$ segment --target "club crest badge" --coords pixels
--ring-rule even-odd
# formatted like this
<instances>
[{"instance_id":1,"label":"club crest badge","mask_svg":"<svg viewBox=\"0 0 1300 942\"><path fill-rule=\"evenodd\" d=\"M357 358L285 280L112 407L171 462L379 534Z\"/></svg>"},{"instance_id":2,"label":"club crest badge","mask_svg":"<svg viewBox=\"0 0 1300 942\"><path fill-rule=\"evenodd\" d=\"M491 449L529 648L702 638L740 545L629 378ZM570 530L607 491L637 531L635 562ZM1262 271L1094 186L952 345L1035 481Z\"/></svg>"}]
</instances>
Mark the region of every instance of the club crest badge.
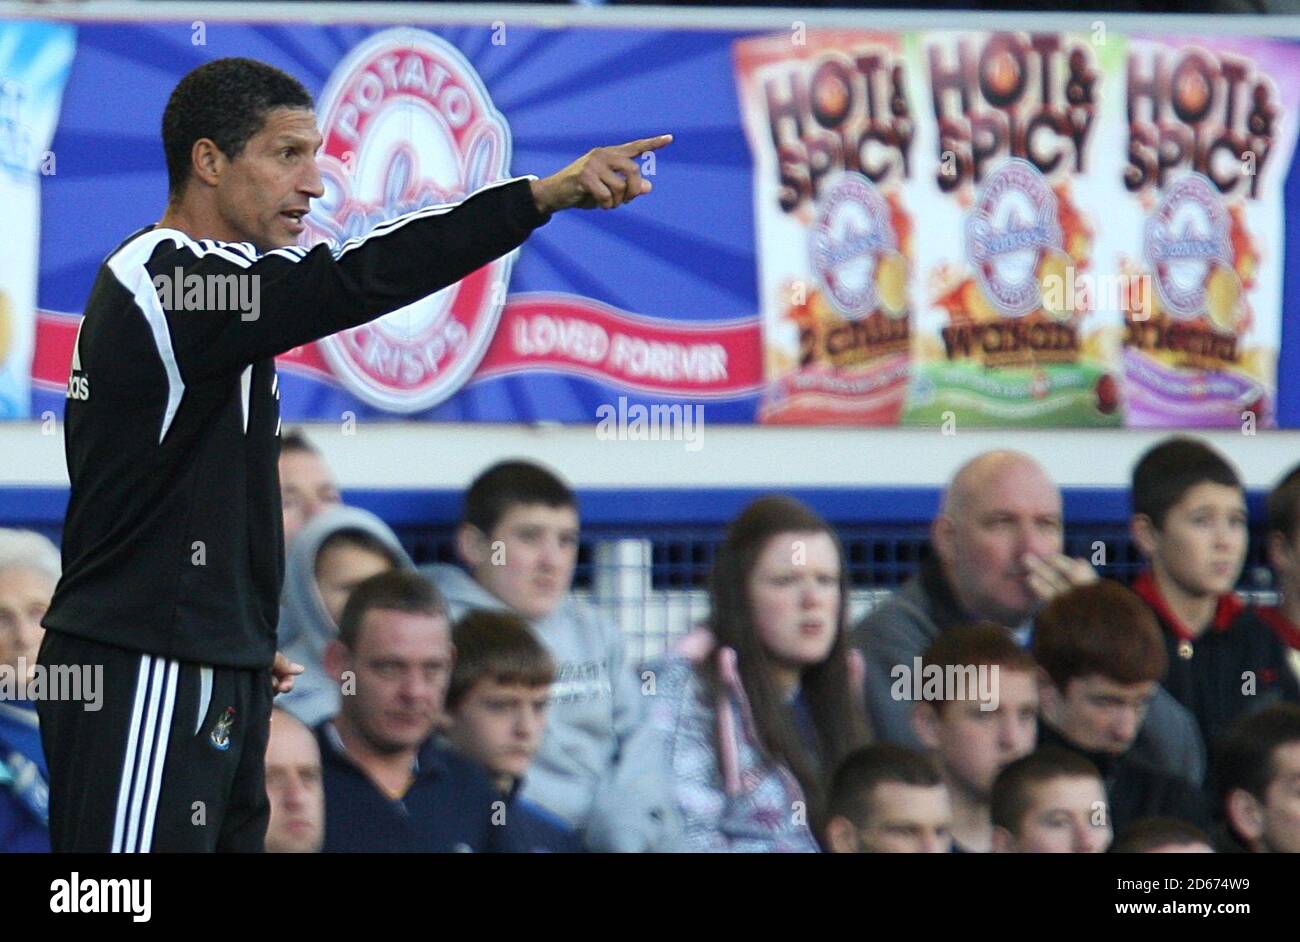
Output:
<instances>
[{"instance_id":1,"label":"club crest badge","mask_svg":"<svg viewBox=\"0 0 1300 942\"><path fill-rule=\"evenodd\" d=\"M228 751L230 744L230 733L236 713L234 707L227 707L215 725L209 737L209 741L214 748L220 751Z\"/></svg>"},{"instance_id":2,"label":"club crest badge","mask_svg":"<svg viewBox=\"0 0 1300 942\"><path fill-rule=\"evenodd\" d=\"M304 244L362 238L380 223L426 207L457 202L486 185L509 176L511 145L509 127L492 102L476 71L457 49L436 35L409 27L382 31L355 47L336 67L321 96L318 112L324 141L319 162L325 191L305 220ZM321 340L320 349L333 371L347 389L368 404L405 415L427 410L453 395L475 371L493 336L503 307L514 253L510 253L433 295L365 325Z\"/></svg>"}]
</instances>

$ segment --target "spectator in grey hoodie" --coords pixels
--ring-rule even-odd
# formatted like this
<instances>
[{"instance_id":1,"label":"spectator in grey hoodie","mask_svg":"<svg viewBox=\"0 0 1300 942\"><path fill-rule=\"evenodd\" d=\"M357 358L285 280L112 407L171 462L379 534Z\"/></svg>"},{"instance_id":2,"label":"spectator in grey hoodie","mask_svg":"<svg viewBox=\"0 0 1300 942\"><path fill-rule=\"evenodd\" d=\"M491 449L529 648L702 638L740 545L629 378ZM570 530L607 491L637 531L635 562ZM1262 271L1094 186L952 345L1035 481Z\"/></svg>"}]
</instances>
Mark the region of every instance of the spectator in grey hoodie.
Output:
<instances>
[{"instance_id":1,"label":"spectator in grey hoodie","mask_svg":"<svg viewBox=\"0 0 1300 942\"><path fill-rule=\"evenodd\" d=\"M496 464L478 476L465 495L463 521L456 532L456 552L467 568L436 564L424 570L443 595L453 620L474 609L511 611L525 619L557 664L546 731L521 795L559 816L582 833L591 849L606 850L622 846L653 846L663 826L668 788L661 769L626 752L625 745L643 719L641 688L625 654L625 642L618 628L569 595L578 553L579 519L575 494L551 471L521 460ZM587 830L598 807L600 827Z\"/></svg>"},{"instance_id":2,"label":"spectator in grey hoodie","mask_svg":"<svg viewBox=\"0 0 1300 942\"><path fill-rule=\"evenodd\" d=\"M1062 499L1057 487L1033 458L1015 451L993 451L979 455L958 469L945 492L940 510L931 526L931 556L915 576L858 622L852 639L865 655L868 710L878 738L917 748L921 746L910 723L911 702L891 698L892 673L898 665L910 668L940 634L956 625L985 620L1008 627L1022 645L1029 643L1033 616L1043 604L1074 586L1095 581L1098 575L1086 561L1065 556ZM1152 763L1199 785L1205 773L1205 749L1191 715L1160 687L1152 702L1134 750Z\"/></svg>"},{"instance_id":3,"label":"spectator in grey hoodie","mask_svg":"<svg viewBox=\"0 0 1300 942\"><path fill-rule=\"evenodd\" d=\"M327 644L338 636L338 622L352 589L370 576L395 569L414 570L413 564L394 533L379 517L359 508L336 506L313 517L296 535L287 559L282 609L278 632L280 649L295 662L304 665L306 671L296 679L293 691L277 698L277 704L313 729L339 711L340 681L328 675L322 661Z\"/></svg>"}]
</instances>

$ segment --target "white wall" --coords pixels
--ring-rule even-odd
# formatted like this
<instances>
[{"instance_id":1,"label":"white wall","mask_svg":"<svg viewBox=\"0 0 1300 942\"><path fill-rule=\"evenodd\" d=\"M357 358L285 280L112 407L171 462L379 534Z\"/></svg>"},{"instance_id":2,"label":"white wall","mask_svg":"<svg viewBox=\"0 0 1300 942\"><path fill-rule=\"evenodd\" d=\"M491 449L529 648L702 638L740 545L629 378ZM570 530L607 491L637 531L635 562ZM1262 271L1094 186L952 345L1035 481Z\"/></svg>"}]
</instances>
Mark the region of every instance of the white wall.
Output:
<instances>
[{"instance_id":1,"label":"white wall","mask_svg":"<svg viewBox=\"0 0 1300 942\"><path fill-rule=\"evenodd\" d=\"M338 424L314 423L304 428L326 456L344 487L403 488L457 488L494 460L524 456L551 465L578 487L686 487L941 486L960 463L988 448L1016 447L1036 457L1061 486L1126 487L1133 464L1144 450L1169 433L1130 430L1078 431L963 430L945 436L937 429L813 429L704 426L697 451L689 451L684 441L605 441L597 438L593 427L358 422L350 435ZM61 425L0 422L0 485L67 485ZM1249 488L1267 489L1300 459L1300 431L1262 431L1255 435L1219 430L1198 434L1221 449L1237 464Z\"/></svg>"}]
</instances>

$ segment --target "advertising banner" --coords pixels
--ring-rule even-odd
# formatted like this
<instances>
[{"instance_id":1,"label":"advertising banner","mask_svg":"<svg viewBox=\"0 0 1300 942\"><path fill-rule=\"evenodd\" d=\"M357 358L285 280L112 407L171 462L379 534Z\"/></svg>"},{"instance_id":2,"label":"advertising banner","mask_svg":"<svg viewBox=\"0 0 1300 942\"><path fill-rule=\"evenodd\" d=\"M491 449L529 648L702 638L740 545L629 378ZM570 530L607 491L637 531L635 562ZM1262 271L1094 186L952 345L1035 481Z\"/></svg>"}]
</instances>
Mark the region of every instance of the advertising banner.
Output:
<instances>
[{"instance_id":1,"label":"advertising banner","mask_svg":"<svg viewBox=\"0 0 1300 942\"><path fill-rule=\"evenodd\" d=\"M41 177L57 170L55 157L49 148L60 113L60 104L74 52L74 28L63 25L0 22L0 245L0 419L27 418L30 409L32 356L35 347L38 263L41 228ZM63 383L67 382L67 363L63 364Z\"/></svg>"},{"instance_id":2,"label":"advertising banner","mask_svg":"<svg viewBox=\"0 0 1300 942\"><path fill-rule=\"evenodd\" d=\"M158 126L169 95L183 74L228 54L261 59L299 78L316 99L325 192L307 218L302 244L353 239L402 211L452 204L495 179L555 172L593 147L672 132L673 144L640 160L653 192L616 212L562 212L513 252L421 302L279 357L285 421L378 418L430 421L594 423L609 403L701 403L715 423L1043 427L1275 425L1288 262L1286 186L1294 154L1300 57L1294 42L1090 31L983 31L973 17L949 30L793 29L780 31L464 24L384 25L258 22L0 23L0 241L0 417L61 415L78 320L100 263L126 236L161 217L168 188Z\"/></svg>"}]
</instances>

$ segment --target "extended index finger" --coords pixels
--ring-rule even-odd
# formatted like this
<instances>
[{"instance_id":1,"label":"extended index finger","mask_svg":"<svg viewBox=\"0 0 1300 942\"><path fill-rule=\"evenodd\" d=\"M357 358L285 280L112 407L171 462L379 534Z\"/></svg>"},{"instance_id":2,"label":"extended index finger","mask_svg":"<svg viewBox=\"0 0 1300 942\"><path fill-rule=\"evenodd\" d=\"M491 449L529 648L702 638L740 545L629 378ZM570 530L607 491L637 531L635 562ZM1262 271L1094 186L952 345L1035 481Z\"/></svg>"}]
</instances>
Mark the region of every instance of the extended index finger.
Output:
<instances>
[{"instance_id":1,"label":"extended index finger","mask_svg":"<svg viewBox=\"0 0 1300 942\"><path fill-rule=\"evenodd\" d=\"M649 138L641 139L616 146L614 150L624 156L635 156L648 151L657 150L672 142L673 134L665 134Z\"/></svg>"}]
</instances>

